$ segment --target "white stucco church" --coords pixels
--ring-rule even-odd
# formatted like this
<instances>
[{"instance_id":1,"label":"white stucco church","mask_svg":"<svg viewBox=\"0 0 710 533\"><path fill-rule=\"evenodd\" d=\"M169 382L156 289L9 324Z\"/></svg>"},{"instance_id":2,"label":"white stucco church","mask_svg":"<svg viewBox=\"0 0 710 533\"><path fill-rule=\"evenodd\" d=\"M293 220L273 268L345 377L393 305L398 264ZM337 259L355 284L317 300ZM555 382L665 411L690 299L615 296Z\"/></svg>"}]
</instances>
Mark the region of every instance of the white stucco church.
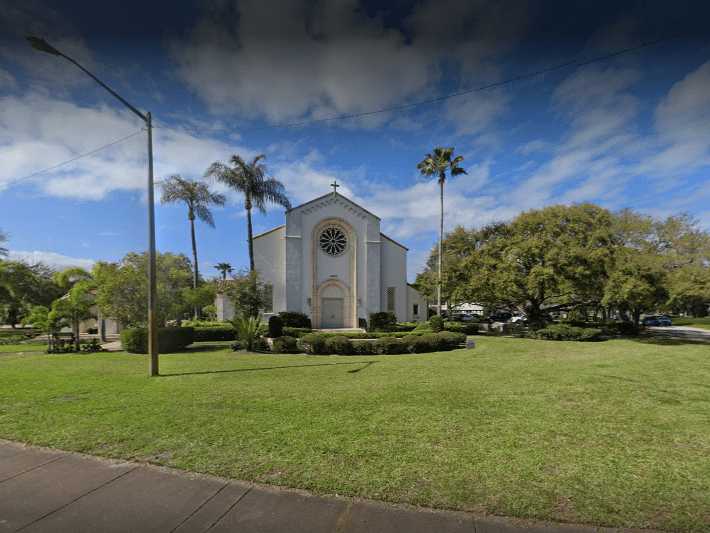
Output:
<instances>
[{"instance_id":1,"label":"white stucco church","mask_svg":"<svg viewBox=\"0 0 710 533\"><path fill-rule=\"evenodd\" d=\"M419 321L427 319L427 302L407 281L407 248L381 232L381 219L336 191L338 186L334 181L333 191L287 211L285 224L255 236L253 240L255 263L260 279L270 287L271 299L264 310L266 316L283 311L301 311L310 317L314 328L358 328L374 312L393 311L399 321ZM230 319L234 312L230 302L223 298L217 298L218 319Z\"/></svg>"}]
</instances>

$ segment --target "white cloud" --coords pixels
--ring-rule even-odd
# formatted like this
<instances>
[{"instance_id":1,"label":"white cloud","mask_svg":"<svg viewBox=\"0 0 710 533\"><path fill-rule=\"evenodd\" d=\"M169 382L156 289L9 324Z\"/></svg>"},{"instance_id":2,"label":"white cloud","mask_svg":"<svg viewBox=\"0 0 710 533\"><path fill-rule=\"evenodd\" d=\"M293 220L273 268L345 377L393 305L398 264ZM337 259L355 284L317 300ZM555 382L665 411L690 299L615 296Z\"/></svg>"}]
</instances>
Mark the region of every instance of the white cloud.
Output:
<instances>
[{"instance_id":1,"label":"white cloud","mask_svg":"<svg viewBox=\"0 0 710 533\"><path fill-rule=\"evenodd\" d=\"M3 163L0 167L0 190L15 183L20 178L92 150L105 143L138 131L142 124L127 112L117 111L104 105L92 107L52 98L38 92L32 92L25 96L7 96L0 99L0 143L3 155ZM131 139L32 179L46 193L54 196L98 200L115 191L144 190L146 177L146 146L145 133L140 133ZM200 177L212 161L227 159L234 151L250 157L252 150L207 137L199 137L182 128L157 127L154 134L155 170L156 179L178 172L188 177Z\"/></svg>"},{"instance_id":2,"label":"white cloud","mask_svg":"<svg viewBox=\"0 0 710 533\"><path fill-rule=\"evenodd\" d=\"M71 267L79 267L87 269L92 268L95 262L93 259L83 258L77 258L64 255L59 253L48 251L29 251L9 250L8 259L18 261L22 261L31 264L40 263L40 262L59 270Z\"/></svg>"},{"instance_id":3,"label":"white cloud","mask_svg":"<svg viewBox=\"0 0 710 533\"><path fill-rule=\"evenodd\" d=\"M353 0L322 3L316 8L306 0L286 3L260 0L239 2L238 8L226 3L209 5L186 40L173 42L172 49L181 77L216 113L233 112L252 118L262 117L275 122L307 117L318 118L341 113L356 113L434 94L441 77L443 62L457 65L462 83L469 84L475 71L477 80L497 75L492 60L521 36L524 7L501 7L494 3L446 2L445 6L434 0L418 4L406 24L408 33L386 25L379 16L370 16ZM344 126L374 127L390 117L378 116L362 121L347 121ZM496 97L483 97L485 105L476 124L495 111Z\"/></svg>"}]
</instances>

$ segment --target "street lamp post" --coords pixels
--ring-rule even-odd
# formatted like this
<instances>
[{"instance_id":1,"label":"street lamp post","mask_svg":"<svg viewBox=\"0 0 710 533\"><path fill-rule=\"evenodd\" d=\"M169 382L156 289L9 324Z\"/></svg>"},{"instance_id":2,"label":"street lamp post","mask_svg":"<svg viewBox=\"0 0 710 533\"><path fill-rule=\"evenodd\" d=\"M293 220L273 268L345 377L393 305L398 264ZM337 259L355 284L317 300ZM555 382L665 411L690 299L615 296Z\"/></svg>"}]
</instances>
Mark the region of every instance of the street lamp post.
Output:
<instances>
[{"instance_id":1,"label":"street lamp post","mask_svg":"<svg viewBox=\"0 0 710 533\"><path fill-rule=\"evenodd\" d=\"M64 54L49 44L46 40L28 35L27 40L33 48L39 51L64 58L73 64L85 73L117 99L132 112L144 121L147 130L148 152L148 177L147 184L148 216L148 242L149 246L148 269L148 280L149 284L148 297L148 349L150 357L149 376L157 376L159 372L159 363L157 319L156 309L157 305L156 260L154 189L153 162L152 121L151 112L144 113L140 111L71 57Z\"/></svg>"}]
</instances>

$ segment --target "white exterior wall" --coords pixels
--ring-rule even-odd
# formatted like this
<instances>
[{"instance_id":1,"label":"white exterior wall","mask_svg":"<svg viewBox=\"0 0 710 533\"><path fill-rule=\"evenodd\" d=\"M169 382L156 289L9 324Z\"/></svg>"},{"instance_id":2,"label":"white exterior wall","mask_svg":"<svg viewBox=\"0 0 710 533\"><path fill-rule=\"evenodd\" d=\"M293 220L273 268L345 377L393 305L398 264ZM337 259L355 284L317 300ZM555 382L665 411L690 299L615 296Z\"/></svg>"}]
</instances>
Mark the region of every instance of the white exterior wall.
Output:
<instances>
[{"instance_id":1,"label":"white exterior wall","mask_svg":"<svg viewBox=\"0 0 710 533\"><path fill-rule=\"evenodd\" d=\"M382 250L381 279L381 311L387 311L387 289L390 287L395 287L395 309L394 311L398 321L406 321L408 316L407 309L407 303L408 299L407 288L406 258L407 250L401 246L385 236L381 234Z\"/></svg>"},{"instance_id":2,"label":"white exterior wall","mask_svg":"<svg viewBox=\"0 0 710 533\"><path fill-rule=\"evenodd\" d=\"M320 327L320 314L324 298L344 298L343 327L357 327L360 318L368 319L371 313L387 310L387 287L396 287L395 313L399 321L411 320L410 301L413 297L407 284L406 258L408 250L380 233L380 219L338 193L330 193L286 212L286 224L256 237L254 241L255 265L262 281L272 284L274 292L274 311L300 311L311 317L314 327ZM347 234L347 249L339 256L330 256L321 250L318 241L321 230L329 224L337 225ZM425 302L420 313L426 319ZM332 307L332 299L327 302ZM332 308L329 315L333 319Z\"/></svg>"},{"instance_id":3,"label":"white exterior wall","mask_svg":"<svg viewBox=\"0 0 710 533\"><path fill-rule=\"evenodd\" d=\"M407 321L412 322L421 322L427 320L428 310L428 300L415 289L411 286L407 284L407 294L408 298L407 309ZM414 315L414 304L418 305L418 314Z\"/></svg>"},{"instance_id":4,"label":"white exterior wall","mask_svg":"<svg viewBox=\"0 0 710 533\"><path fill-rule=\"evenodd\" d=\"M285 238L286 226L282 226L261 234L254 238L253 242L255 266L261 282L272 285L273 289L273 312L277 313L286 310L285 246Z\"/></svg>"}]
</instances>

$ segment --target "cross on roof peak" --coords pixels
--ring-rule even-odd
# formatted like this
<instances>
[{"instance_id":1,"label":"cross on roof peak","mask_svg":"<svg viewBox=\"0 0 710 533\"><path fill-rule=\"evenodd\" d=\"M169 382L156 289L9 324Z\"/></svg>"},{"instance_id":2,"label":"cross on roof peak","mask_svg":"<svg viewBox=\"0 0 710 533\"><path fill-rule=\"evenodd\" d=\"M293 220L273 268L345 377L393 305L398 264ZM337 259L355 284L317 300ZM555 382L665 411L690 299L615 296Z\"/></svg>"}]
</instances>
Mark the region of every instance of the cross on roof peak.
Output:
<instances>
[{"instance_id":1,"label":"cross on roof peak","mask_svg":"<svg viewBox=\"0 0 710 533\"><path fill-rule=\"evenodd\" d=\"M333 192L335 193L337 192L337 188L341 186L335 180L329 185L333 188Z\"/></svg>"}]
</instances>

